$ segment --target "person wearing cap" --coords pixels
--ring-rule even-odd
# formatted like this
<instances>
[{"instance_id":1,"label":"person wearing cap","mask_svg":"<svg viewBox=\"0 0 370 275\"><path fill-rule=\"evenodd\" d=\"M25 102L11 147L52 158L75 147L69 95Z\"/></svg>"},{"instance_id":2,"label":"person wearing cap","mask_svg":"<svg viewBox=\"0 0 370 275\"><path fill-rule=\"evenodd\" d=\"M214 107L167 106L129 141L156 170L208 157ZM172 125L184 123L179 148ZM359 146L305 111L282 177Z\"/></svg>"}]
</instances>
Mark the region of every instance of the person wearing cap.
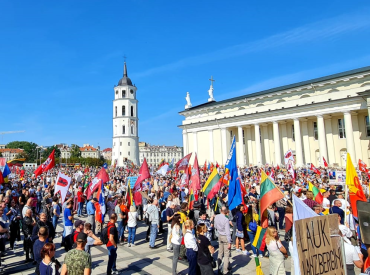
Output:
<instances>
[{"instance_id":1,"label":"person wearing cap","mask_svg":"<svg viewBox=\"0 0 370 275\"><path fill-rule=\"evenodd\" d=\"M72 273L76 275L91 275L91 255L85 251L85 246L87 242L87 234L80 232L77 236L77 245L76 249L73 249L67 252L62 267L61 275L66 275Z\"/></svg>"},{"instance_id":2,"label":"person wearing cap","mask_svg":"<svg viewBox=\"0 0 370 275\"><path fill-rule=\"evenodd\" d=\"M77 239L78 235L80 232L84 232L84 227L85 221L80 220L76 220L74 224L75 226L75 230L73 234L73 244L72 248L76 248L77 244Z\"/></svg>"},{"instance_id":3,"label":"person wearing cap","mask_svg":"<svg viewBox=\"0 0 370 275\"><path fill-rule=\"evenodd\" d=\"M96 209L94 204L99 201L95 198L94 198L88 202L86 207L87 209L87 215L88 213L87 222L89 222L92 226L92 230L94 234L95 232L95 213Z\"/></svg>"}]
</instances>

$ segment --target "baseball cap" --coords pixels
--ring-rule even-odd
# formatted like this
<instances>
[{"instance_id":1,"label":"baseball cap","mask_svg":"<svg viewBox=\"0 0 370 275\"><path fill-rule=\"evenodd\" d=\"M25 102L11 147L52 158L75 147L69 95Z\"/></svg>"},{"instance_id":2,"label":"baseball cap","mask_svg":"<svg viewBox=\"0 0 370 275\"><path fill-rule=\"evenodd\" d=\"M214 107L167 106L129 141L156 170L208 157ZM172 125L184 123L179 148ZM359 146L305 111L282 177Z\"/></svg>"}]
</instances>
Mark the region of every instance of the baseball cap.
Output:
<instances>
[{"instance_id":1,"label":"baseball cap","mask_svg":"<svg viewBox=\"0 0 370 275\"><path fill-rule=\"evenodd\" d=\"M81 220L76 220L75 222L75 226L76 228L79 227L79 226L84 224L86 222Z\"/></svg>"},{"instance_id":2,"label":"baseball cap","mask_svg":"<svg viewBox=\"0 0 370 275\"><path fill-rule=\"evenodd\" d=\"M86 234L82 232L80 232L77 237L77 241L82 242L87 242L87 234Z\"/></svg>"},{"instance_id":3,"label":"baseball cap","mask_svg":"<svg viewBox=\"0 0 370 275\"><path fill-rule=\"evenodd\" d=\"M93 198L92 200L96 202L98 202L97 198Z\"/></svg>"}]
</instances>

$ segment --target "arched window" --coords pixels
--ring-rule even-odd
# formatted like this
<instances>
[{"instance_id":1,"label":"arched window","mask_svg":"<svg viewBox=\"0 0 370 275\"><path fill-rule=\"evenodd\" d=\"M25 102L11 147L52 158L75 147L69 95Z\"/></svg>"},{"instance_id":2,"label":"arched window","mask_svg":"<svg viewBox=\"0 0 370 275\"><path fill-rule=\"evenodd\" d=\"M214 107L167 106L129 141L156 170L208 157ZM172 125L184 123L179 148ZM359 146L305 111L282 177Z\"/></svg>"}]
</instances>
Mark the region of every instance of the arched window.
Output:
<instances>
[{"instance_id":1,"label":"arched window","mask_svg":"<svg viewBox=\"0 0 370 275\"><path fill-rule=\"evenodd\" d=\"M125 125L123 125L122 128L122 134L125 134Z\"/></svg>"},{"instance_id":2,"label":"arched window","mask_svg":"<svg viewBox=\"0 0 370 275\"><path fill-rule=\"evenodd\" d=\"M115 106L115 117L117 117L117 106Z\"/></svg>"},{"instance_id":3,"label":"arched window","mask_svg":"<svg viewBox=\"0 0 370 275\"><path fill-rule=\"evenodd\" d=\"M134 108L135 107L131 106L131 116L134 116Z\"/></svg>"},{"instance_id":4,"label":"arched window","mask_svg":"<svg viewBox=\"0 0 370 275\"><path fill-rule=\"evenodd\" d=\"M125 106L122 106L122 116L125 116Z\"/></svg>"},{"instance_id":5,"label":"arched window","mask_svg":"<svg viewBox=\"0 0 370 275\"><path fill-rule=\"evenodd\" d=\"M131 133L133 136L134 132L134 127L135 126L131 125Z\"/></svg>"},{"instance_id":6,"label":"arched window","mask_svg":"<svg viewBox=\"0 0 370 275\"><path fill-rule=\"evenodd\" d=\"M124 90L122 90L122 98L126 97L126 91Z\"/></svg>"}]
</instances>

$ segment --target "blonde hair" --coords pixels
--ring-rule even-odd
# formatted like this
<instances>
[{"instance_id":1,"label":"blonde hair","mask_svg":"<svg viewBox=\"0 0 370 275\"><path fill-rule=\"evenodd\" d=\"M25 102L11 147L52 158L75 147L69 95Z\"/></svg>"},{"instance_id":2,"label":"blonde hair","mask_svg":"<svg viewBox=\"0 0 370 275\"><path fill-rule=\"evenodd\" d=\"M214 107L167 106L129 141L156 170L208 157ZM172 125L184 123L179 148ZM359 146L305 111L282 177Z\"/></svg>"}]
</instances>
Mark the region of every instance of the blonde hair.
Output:
<instances>
[{"instance_id":1,"label":"blonde hair","mask_svg":"<svg viewBox=\"0 0 370 275\"><path fill-rule=\"evenodd\" d=\"M193 221L191 220L186 220L184 224L185 224L185 228L189 229L190 228L194 225Z\"/></svg>"},{"instance_id":2,"label":"blonde hair","mask_svg":"<svg viewBox=\"0 0 370 275\"><path fill-rule=\"evenodd\" d=\"M273 232L277 230L275 227L271 226L270 225L267 229L265 242L267 246L271 241L275 241L276 239Z\"/></svg>"}]
</instances>

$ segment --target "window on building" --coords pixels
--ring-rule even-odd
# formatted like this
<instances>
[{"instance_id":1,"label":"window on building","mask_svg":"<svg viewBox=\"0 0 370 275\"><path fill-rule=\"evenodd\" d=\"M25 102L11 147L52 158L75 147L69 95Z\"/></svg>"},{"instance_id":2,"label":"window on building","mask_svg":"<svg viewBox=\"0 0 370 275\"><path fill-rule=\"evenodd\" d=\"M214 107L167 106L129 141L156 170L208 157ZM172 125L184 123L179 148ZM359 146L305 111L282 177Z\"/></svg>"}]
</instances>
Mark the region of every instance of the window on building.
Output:
<instances>
[{"instance_id":1,"label":"window on building","mask_svg":"<svg viewBox=\"0 0 370 275\"><path fill-rule=\"evenodd\" d=\"M122 155L122 152L120 152L120 155Z\"/></svg>"},{"instance_id":2,"label":"window on building","mask_svg":"<svg viewBox=\"0 0 370 275\"><path fill-rule=\"evenodd\" d=\"M245 135L244 130L242 130L243 144L245 144ZM176 156L176 153L175 154Z\"/></svg>"},{"instance_id":3,"label":"window on building","mask_svg":"<svg viewBox=\"0 0 370 275\"><path fill-rule=\"evenodd\" d=\"M134 108L135 107L131 106L131 116L134 116Z\"/></svg>"},{"instance_id":4,"label":"window on building","mask_svg":"<svg viewBox=\"0 0 370 275\"><path fill-rule=\"evenodd\" d=\"M313 122L313 131L314 139L317 140L318 140L318 133L317 122Z\"/></svg>"},{"instance_id":5,"label":"window on building","mask_svg":"<svg viewBox=\"0 0 370 275\"><path fill-rule=\"evenodd\" d=\"M128 156L130 156L130 151L128 151Z\"/></svg>"},{"instance_id":6,"label":"window on building","mask_svg":"<svg viewBox=\"0 0 370 275\"><path fill-rule=\"evenodd\" d=\"M125 106L122 106L122 116L125 116Z\"/></svg>"},{"instance_id":7,"label":"window on building","mask_svg":"<svg viewBox=\"0 0 370 275\"><path fill-rule=\"evenodd\" d=\"M120 146L122 146L122 142L120 142Z\"/></svg>"},{"instance_id":8,"label":"window on building","mask_svg":"<svg viewBox=\"0 0 370 275\"><path fill-rule=\"evenodd\" d=\"M126 96L126 91L124 90L122 90L122 97L125 98Z\"/></svg>"},{"instance_id":9,"label":"window on building","mask_svg":"<svg viewBox=\"0 0 370 275\"><path fill-rule=\"evenodd\" d=\"M117 117L117 106L115 106L115 117Z\"/></svg>"},{"instance_id":10,"label":"window on building","mask_svg":"<svg viewBox=\"0 0 370 275\"><path fill-rule=\"evenodd\" d=\"M134 128L132 124L131 126L131 133L133 136L134 132Z\"/></svg>"},{"instance_id":11,"label":"window on building","mask_svg":"<svg viewBox=\"0 0 370 275\"><path fill-rule=\"evenodd\" d=\"M262 140L261 133L261 129L259 129L259 134L260 144Z\"/></svg>"},{"instance_id":12,"label":"window on building","mask_svg":"<svg viewBox=\"0 0 370 275\"><path fill-rule=\"evenodd\" d=\"M122 128L122 134L125 134L125 125L123 125Z\"/></svg>"},{"instance_id":13,"label":"window on building","mask_svg":"<svg viewBox=\"0 0 370 275\"><path fill-rule=\"evenodd\" d=\"M295 136L294 125L292 125L292 138L294 142L295 140Z\"/></svg>"},{"instance_id":14,"label":"window on building","mask_svg":"<svg viewBox=\"0 0 370 275\"><path fill-rule=\"evenodd\" d=\"M135 92L131 89L130 92L132 94Z\"/></svg>"},{"instance_id":15,"label":"window on building","mask_svg":"<svg viewBox=\"0 0 370 275\"><path fill-rule=\"evenodd\" d=\"M116 92L116 95L118 95L118 89Z\"/></svg>"},{"instance_id":16,"label":"window on building","mask_svg":"<svg viewBox=\"0 0 370 275\"><path fill-rule=\"evenodd\" d=\"M342 138L340 139L346 138L345 133L345 126L344 119L338 119L338 128L339 138Z\"/></svg>"},{"instance_id":17,"label":"window on building","mask_svg":"<svg viewBox=\"0 0 370 275\"><path fill-rule=\"evenodd\" d=\"M234 132L230 131L230 138L232 141L233 137L233 133Z\"/></svg>"},{"instance_id":18,"label":"window on building","mask_svg":"<svg viewBox=\"0 0 370 275\"><path fill-rule=\"evenodd\" d=\"M365 118L366 132L366 136L369 137L370 137L370 125L369 116L366 116Z\"/></svg>"}]
</instances>

